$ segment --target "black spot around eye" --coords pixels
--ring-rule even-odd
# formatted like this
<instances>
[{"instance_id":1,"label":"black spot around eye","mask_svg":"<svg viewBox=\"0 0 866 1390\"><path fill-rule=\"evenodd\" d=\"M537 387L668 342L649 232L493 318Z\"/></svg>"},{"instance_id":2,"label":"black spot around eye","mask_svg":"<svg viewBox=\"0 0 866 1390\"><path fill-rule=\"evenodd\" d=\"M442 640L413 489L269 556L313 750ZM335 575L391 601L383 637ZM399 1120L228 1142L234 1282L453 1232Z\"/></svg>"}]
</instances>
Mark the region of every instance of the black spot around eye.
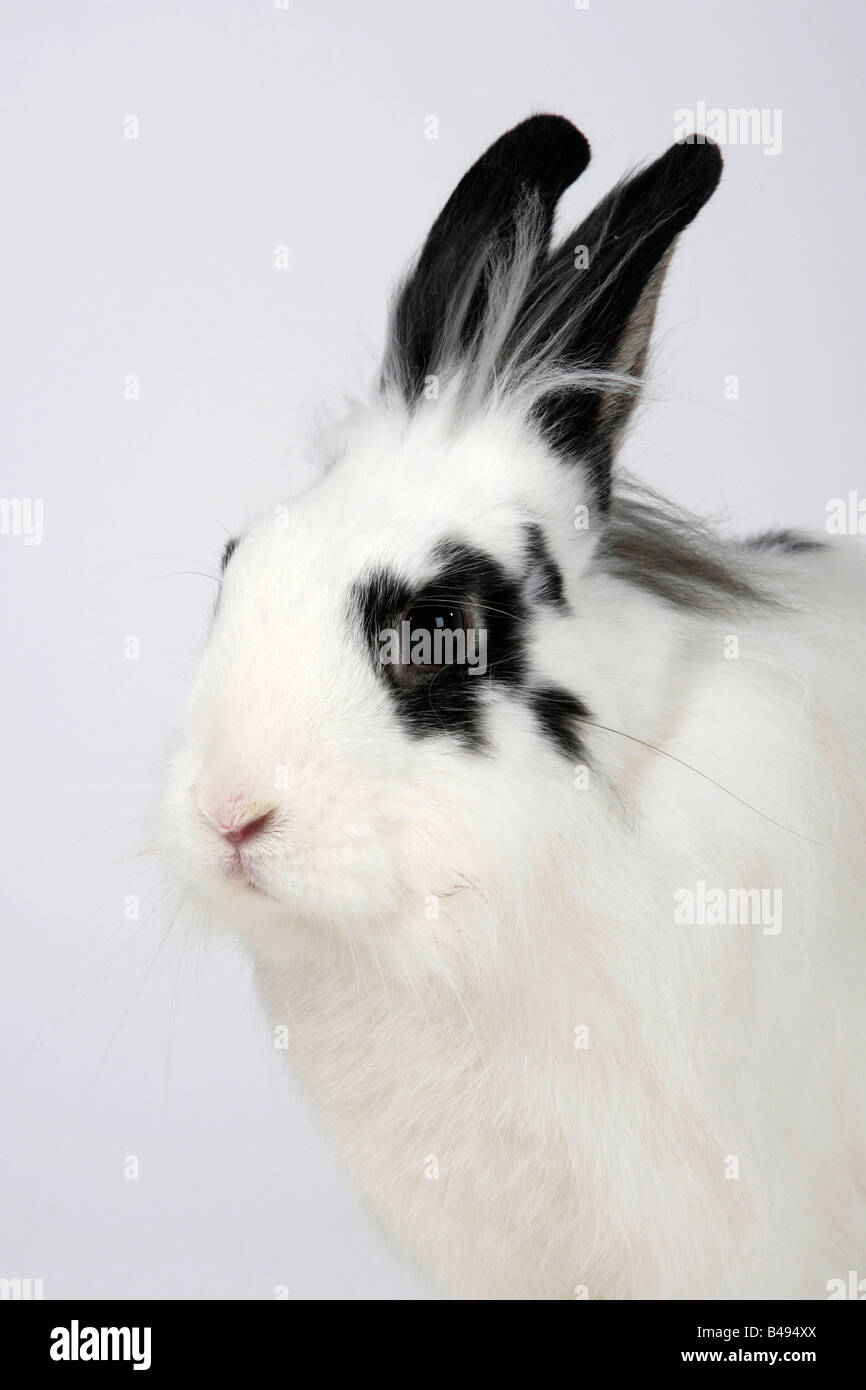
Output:
<instances>
[{"instance_id":1,"label":"black spot around eye","mask_svg":"<svg viewBox=\"0 0 866 1390\"><path fill-rule=\"evenodd\" d=\"M220 565L220 570L223 574L231 558L239 543L239 539L235 537L231 537L226 543L223 550Z\"/></svg>"},{"instance_id":2,"label":"black spot around eye","mask_svg":"<svg viewBox=\"0 0 866 1390\"><path fill-rule=\"evenodd\" d=\"M560 577L542 545L543 537L530 534L531 576L514 577L492 556L457 541L441 543L430 557L436 568L430 581L419 592L387 567L378 570L354 584L350 600L350 615L360 625L377 674L388 690L404 726L416 737L449 734L476 751L490 750L483 716L491 689L507 692L531 710L541 732L559 753L573 759L580 755L579 721L590 713L582 701L564 689L533 681L526 652L534 604L540 601L567 612ZM401 620L410 618L413 626L432 631L455 626L462 614L466 632L484 633L484 667L463 662L424 667L416 671L382 659L382 633L399 631ZM546 582L538 593L539 567Z\"/></svg>"}]
</instances>

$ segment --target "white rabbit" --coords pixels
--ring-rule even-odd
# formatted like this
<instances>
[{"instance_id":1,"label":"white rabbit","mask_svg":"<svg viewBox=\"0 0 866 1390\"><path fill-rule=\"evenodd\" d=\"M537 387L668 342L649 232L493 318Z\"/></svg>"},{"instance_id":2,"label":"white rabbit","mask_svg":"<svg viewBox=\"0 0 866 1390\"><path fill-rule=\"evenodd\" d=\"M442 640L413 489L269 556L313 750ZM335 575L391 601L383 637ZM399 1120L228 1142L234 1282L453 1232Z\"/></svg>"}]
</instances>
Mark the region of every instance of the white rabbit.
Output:
<instances>
[{"instance_id":1,"label":"white rabbit","mask_svg":"<svg viewBox=\"0 0 866 1390\"><path fill-rule=\"evenodd\" d=\"M391 1231L450 1296L490 1298L827 1298L829 1281L866 1268L864 1021L866 788L864 556L857 544L779 534L731 544L619 477L614 456L643 372L657 296L673 242L718 185L722 159L712 143L682 143L616 188L557 250L548 249L556 200L588 163L587 141L563 118L536 115L503 136L460 181L395 301L381 378L369 404L351 416L329 467L310 490L262 518L227 548L219 604L191 693L183 742L170 770L164 808L164 848L184 886L245 937L273 1023L289 1028L289 1056L354 1178Z\"/></svg>"}]
</instances>

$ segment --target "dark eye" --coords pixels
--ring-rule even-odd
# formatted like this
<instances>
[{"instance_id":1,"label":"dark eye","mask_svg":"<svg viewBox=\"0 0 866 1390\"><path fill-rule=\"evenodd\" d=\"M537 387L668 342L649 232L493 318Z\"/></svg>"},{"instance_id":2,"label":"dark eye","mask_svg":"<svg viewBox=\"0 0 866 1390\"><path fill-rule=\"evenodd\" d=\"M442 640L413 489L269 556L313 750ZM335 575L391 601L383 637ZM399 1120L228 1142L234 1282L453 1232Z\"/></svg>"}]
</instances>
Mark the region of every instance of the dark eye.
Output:
<instances>
[{"instance_id":1,"label":"dark eye","mask_svg":"<svg viewBox=\"0 0 866 1390\"><path fill-rule=\"evenodd\" d=\"M470 624L463 606L444 601L429 600L417 603L404 611L400 621L400 663L404 678L438 672L446 667L464 665L466 661L466 634Z\"/></svg>"},{"instance_id":2,"label":"dark eye","mask_svg":"<svg viewBox=\"0 0 866 1390\"><path fill-rule=\"evenodd\" d=\"M404 620L408 622L411 630L426 632L460 631L465 630L466 622L462 608L435 602L427 602L407 609L403 616Z\"/></svg>"}]
</instances>

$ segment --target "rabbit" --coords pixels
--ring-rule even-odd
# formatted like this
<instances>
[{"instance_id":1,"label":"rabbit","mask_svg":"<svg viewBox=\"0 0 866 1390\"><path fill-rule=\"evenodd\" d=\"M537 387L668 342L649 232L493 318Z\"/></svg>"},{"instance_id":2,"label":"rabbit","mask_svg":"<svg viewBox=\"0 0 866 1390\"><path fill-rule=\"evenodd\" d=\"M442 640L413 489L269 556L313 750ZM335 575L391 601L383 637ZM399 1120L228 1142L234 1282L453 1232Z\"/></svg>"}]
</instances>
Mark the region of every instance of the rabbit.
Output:
<instances>
[{"instance_id":1,"label":"rabbit","mask_svg":"<svg viewBox=\"0 0 866 1390\"><path fill-rule=\"evenodd\" d=\"M253 523L225 547L218 600L164 788L161 843L180 890L250 951L269 1029L286 1029L286 1054L359 1193L439 1296L462 1299L818 1299L866 1262L864 1022L866 787L864 552L855 539L782 531L735 542L628 478L616 458L645 376L656 303L675 241L720 183L720 149L696 136L621 181L570 236L551 248L556 203L589 162L587 139L564 117L534 114L497 139L457 184L393 301L381 369L367 400L349 409L314 485Z\"/></svg>"}]
</instances>

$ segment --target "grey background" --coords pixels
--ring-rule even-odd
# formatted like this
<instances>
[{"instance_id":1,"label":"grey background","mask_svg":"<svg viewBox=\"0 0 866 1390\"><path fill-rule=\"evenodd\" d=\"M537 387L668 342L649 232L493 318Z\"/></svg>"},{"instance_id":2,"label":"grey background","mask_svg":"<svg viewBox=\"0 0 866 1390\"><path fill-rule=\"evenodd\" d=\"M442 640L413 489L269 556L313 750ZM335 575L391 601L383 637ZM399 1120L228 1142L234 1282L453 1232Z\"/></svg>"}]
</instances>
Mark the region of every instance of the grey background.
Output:
<instances>
[{"instance_id":1,"label":"grey background","mask_svg":"<svg viewBox=\"0 0 866 1390\"><path fill-rule=\"evenodd\" d=\"M863 221L861 157L863 6L798 0L594 0L582 11L569 0L456 0L274 5L274 0L7 4L2 13L2 496L44 498L44 544L0 535L3 607L3 903L0 969L0 1277L43 1277L46 1296L271 1297L279 1284L296 1297L425 1297L425 1285L388 1247L345 1185L257 1014L242 953L190 938L161 911L161 868L128 852L140 842L213 596L212 572L227 533L311 476L310 434L319 408L369 380L381 341L386 294L456 179L492 138L532 110L562 111L583 127L593 145L593 164L564 202L561 227L573 222L628 168L672 143L676 109L695 105L782 108L782 152L731 146L722 189L679 246L658 326L652 393L628 445L629 465L685 502L739 527L824 523L826 500L863 483L860 421ZM124 900L141 895L141 920L124 919ZM723 378L740 377L740 400L725 400ZM274 246L289 246L289 270L274 270ZM140 400L123 398L127 375L140 377ZM140 1158L140 1180L123 1179L128 1154ZM139 637L140 659L123 659L126 636ZM124 139L126 116L139 117L140 139ZM439 139L424 138L429 115L439 118Z\"/></svg>"}]
</instances>

